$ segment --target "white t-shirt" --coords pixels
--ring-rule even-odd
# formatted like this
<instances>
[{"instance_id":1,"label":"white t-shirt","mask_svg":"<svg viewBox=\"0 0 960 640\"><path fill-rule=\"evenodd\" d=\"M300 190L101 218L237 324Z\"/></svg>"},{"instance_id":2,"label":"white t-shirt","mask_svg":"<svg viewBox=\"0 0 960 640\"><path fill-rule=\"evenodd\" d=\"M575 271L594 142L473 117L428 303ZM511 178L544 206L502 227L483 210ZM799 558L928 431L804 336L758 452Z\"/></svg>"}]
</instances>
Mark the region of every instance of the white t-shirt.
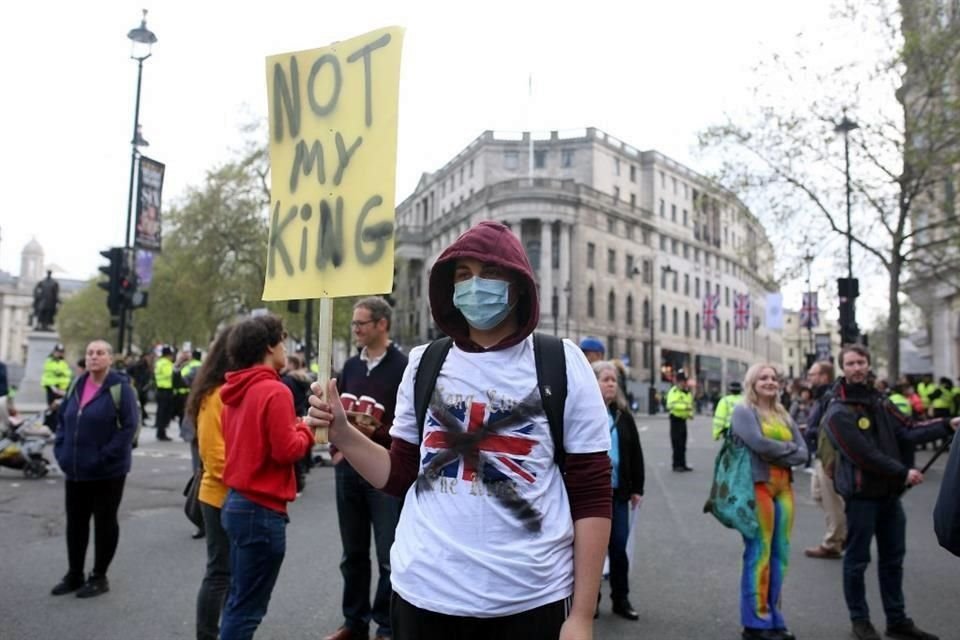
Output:
<instances>
[{"instance_id":1,"label":"white t-shirt","mask_svg":"<svg viewBox=\"0 0 960 640\"><path fill-rule=\"evenodd\" d=\"M428 410L420 452L420 477L407 493L391 551L391 575L393 590L414 606L442 614L478 617L498 617L522 612L568 597L573 593L573 525L564 481L554 462L553 442L538 390L532 336L511 348L472 354L453 346L445 359L435 388L457 425L451 431L442 426L432 410ZM607 452L610 444L607 414L593 370L577 346L564 339L567 373L567 395L564 414L564 447L567 453ZM396 414L390 435L417 445L418 431L413 403L415 374L425 347L413 348L398 392ZM476 466L448 449L460 432L486 429ZM437 456L449 456L449 461L438 467L430 461Z\"/></svg>"}]
</instances>

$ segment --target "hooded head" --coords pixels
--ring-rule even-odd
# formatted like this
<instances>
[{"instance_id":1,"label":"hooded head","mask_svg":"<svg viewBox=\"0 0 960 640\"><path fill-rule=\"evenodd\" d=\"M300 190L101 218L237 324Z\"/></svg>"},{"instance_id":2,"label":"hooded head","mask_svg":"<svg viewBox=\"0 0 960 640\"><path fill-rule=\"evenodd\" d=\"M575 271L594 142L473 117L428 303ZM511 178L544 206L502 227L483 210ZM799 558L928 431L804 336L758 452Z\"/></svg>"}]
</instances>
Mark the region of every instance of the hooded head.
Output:
<instances>
[{"instance_id":1,"label":"hooded head","mask_svg":"<svg viewBox=\"0 0 960 640\"><path fill-rule=\"evenodd\" d=\"M510 288L515 290L516 302L513 312L517 320L518 330L492 348L501 349L517 344L533 332L539 322L539 306L533 272L524 250L519 241L509 228L499 222L483 221L465 232L439 256L430 273L429 292L431 309L435 323L442 332L454 339L460 347L469 350L482 350L470 340L470 328L464 316L453 304L455 266L459 259L470 258L505 269L510 276Z\"/></svg>"}]
</instances>

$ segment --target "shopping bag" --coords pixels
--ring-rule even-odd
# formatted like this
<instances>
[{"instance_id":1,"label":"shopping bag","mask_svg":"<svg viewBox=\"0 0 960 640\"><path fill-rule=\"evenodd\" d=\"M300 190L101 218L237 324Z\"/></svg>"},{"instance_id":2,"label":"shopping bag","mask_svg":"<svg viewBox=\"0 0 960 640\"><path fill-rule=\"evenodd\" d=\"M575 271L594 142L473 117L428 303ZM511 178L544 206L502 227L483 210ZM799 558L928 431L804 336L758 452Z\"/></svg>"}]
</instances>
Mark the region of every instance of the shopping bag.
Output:
<instances>
[{"instance_id":1,"label":"shopping bag","mask_svg":"<svg viewBox=\"0 0 960 640\"><path fill-rule=\"evenodd\" d=\"M750 453L741 440L726 430L723 442L715 460L713 481L709 497L704 505L703 512L712 514L720 523L729 528L735 529L748 538L756 538L760 533L755 511L756 503Z\"/></svg>"}]
</instances>

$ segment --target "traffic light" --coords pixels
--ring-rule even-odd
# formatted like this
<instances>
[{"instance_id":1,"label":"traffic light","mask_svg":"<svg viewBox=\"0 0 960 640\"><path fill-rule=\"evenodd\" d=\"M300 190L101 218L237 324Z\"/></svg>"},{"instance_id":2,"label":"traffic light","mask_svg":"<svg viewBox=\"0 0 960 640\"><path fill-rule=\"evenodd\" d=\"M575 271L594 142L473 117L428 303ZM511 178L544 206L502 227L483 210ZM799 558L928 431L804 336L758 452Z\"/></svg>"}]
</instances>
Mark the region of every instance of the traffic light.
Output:
<instances>
[{"instance_id":1,"label":"traffic light","mask_svg":"<svg viewBox=\"0 0 960 640\"><path fill-rule=\"evenodd\" d=\"M108 260L108 264L99 267L99 271L107 275L107 280L98 283L98 287L107 291L107 306L112 316L119 316L122 308L122 302L120 290L120 283L122 275L122 270L126 268L124 251L123 247L114 247L100 252L100 254Z\"/></svg>"},{"instance_id":2,"label":"traffic light","mask_svg":"<svg viewBox=\"0 0 960 640\"><path fill-rule=\"evenodd\" d=\"M120 298L125 309L135 309L147 306L148 295L146 291L139 291L139 281L135 272L124 262L121 267L118 288Z\"/></svg>"},{"instance_id":3,"label":"traffic light","mask_svg":"<svg viewBox=\"0 0 960 640\"><path fill-rule=\"evenodd\" d=\"M841 345L853 344L859 342L859 330L856 320L856 299L859 294L858 280L854 278L838 278L839 316Z\"/></svg>"}]
</instances>

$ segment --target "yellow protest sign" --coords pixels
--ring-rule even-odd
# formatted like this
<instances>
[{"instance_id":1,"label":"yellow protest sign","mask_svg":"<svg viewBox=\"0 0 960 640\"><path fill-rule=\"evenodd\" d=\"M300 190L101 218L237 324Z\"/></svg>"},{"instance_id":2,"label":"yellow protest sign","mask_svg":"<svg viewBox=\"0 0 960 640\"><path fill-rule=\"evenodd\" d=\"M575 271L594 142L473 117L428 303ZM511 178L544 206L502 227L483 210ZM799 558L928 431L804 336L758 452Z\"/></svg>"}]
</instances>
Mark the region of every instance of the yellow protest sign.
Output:
<instances>
[{"instance_id":1,"label":"yellow protest sign","mask_svg":"<svg viewBox=\"0 0 960 640\"><path fill-rule=\"evenodd\" d=\"M266 59L270 125L271 199L267 264L263 300L322 298L383 293L391 291L393 276L395 175L400 60L403 29L391 26L323 48L271 56Z\"/></svg>"}]
</instances>

